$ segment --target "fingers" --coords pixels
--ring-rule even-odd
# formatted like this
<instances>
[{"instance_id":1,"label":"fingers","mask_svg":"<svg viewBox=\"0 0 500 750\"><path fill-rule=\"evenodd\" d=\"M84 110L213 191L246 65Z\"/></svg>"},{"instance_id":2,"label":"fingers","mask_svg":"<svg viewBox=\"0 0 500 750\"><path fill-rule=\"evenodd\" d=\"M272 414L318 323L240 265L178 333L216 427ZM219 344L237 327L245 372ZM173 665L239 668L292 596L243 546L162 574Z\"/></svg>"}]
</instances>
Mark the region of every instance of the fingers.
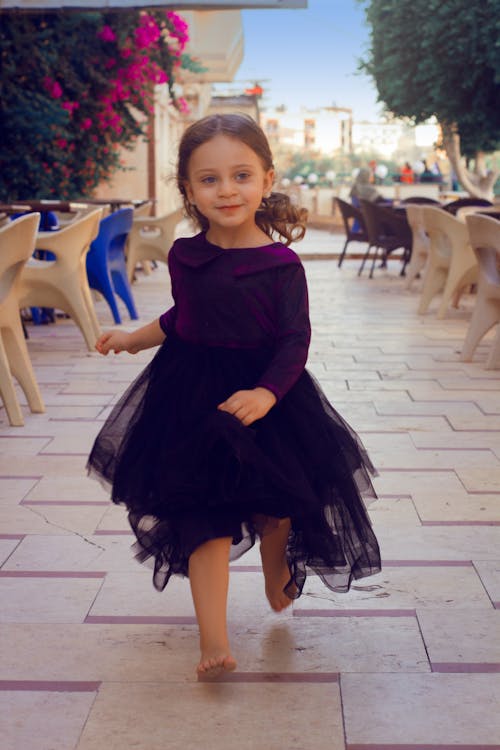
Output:
<instances>
[{"instance_id":1,"label":"fingers","mask_svg":"<svg viewBox=\"0 0 500 750\"><path fill-rule=\"evenodd\" d=\"M237 418L244 426L248 426L258 419L264 416L266 411L259 407L258 398L257 400L252 392L237 392L224 402L218 405L218 409L229 413Z\"/></svg>"},{"instance_id":2,"label":"fingers","mask_svg":"<svg viewBox=\"0 0 500 750\"><path fill-rule=\"evenodd\" d=\"M123 348L116 339L112 330L103 334L97 341L95 347L97 351L101 354L106 356L112 349L117 355Z\"/></svg>"}]
</instances>

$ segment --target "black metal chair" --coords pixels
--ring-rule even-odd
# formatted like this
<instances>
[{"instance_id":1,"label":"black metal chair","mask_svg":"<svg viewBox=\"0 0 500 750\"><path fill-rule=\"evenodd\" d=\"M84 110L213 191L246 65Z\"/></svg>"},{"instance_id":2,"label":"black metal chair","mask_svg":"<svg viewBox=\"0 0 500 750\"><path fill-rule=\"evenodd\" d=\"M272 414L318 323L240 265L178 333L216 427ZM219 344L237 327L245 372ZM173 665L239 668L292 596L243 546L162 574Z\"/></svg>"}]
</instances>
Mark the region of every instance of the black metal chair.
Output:
<instances>
[{"instance_id":1,"label":"black metal chair","mask_svg":"<svg viewBox=\"0 0 500 750\"><path fill-rule=\"evenodd\" d=\"M415 196L413 197L408 197L400 201L401 204L406 204L410 203L415 204L426 204L439 206L441 205L439 201L434 199L423 196Z\"/></svg>"},{"instance_id":2,"label":"black metal chair","mask_svg":"<svg viewBox=\"0 0 500 750\"><path fill-rule=\"evenodd\" d=\"M442 208L455 216L459 209L465 207L470 206L489 207L493 205L491 201L484 199L475 198L469 197L471 198L460 198L443 205Z\"/></svg>"},{"instance_id":3,"label":"black metal chair","mask_svg":"<svg viewBox=\"0 0 500 750\"><path fill-rule=\"evenodd\" d=\"M348 244L352 241L369 242L369 240L361 210L349 203L338 198L335 198L337 204L343 221L346 238L343 249L338 260L338 266L340 269L345 256Z\"/></svg>"},{"instance_id":4,"label":"black metal chair","mask_svg":"<svg viewBox=\"0 0 500 750\"><path fill-rule=\"evenodd\" d=\"M403 265L400 275L404 277L406 266L411 257L412 235L404 210L399 211L389 207L361 200L360 205L368 235L369 245L358 271L358 276L362 273L364 266L370 254L370 249L375 248L375 252L373 256L369 277L372 278L377 258L381 249L382 266L386 265L388 256L397 249L403 248Z\"/></svg>"}]
</instances>

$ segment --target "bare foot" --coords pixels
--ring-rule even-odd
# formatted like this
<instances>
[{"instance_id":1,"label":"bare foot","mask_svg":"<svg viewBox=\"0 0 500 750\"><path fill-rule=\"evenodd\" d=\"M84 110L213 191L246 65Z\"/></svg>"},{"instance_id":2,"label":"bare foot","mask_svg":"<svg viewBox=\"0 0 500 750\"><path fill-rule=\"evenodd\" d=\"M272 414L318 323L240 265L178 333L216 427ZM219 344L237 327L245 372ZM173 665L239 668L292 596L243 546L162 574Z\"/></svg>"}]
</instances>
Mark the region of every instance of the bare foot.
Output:
<instances>
[{"instance_id":1,"label":"bare foot","mask_svg":"<svg viewBox=\"0 0 500 750\"><path fill-rule=\"evenodd\" d=\"M268 556L261 546L261 552L262 564L265 580L265 593L271 607L274 611L279 612L290 606L293 600L284 591L284 589L290 581L290 571L285 557L278 563L272 556Z\"/></svg>"},{"instance_id":2,"label":"bare foot","mask_svg":"<svg viewBox=\"0 0 500 750\"><path fill-rule=\"evenodd\" d=\"M230 653L213 650L202 651L200 661L196 669L199 679L213 678L218 676L222 673L227 672L234 671L237 665L236 661Z\"/></svg>"}]
</instances>

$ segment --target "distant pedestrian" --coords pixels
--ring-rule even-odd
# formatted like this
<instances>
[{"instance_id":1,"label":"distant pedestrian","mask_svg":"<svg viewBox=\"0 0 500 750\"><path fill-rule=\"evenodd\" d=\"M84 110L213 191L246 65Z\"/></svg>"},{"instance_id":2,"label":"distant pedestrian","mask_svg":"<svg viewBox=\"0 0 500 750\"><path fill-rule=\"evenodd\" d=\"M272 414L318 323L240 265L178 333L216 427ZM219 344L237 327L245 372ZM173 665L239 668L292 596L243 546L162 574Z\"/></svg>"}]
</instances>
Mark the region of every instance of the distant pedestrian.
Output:
<instances>
[{"instance_id":1,"label":"distant pedestrian","mask_svg":"<svg viewBox=\"0 0 500 750\"><path fill-rule=\"evenodd\" d=\"M413 184L415 179L414 176L414 172L409 162L406 162L400 171L400 183Z\"/></svg>"},{"instance_id":2,"label":"distant pedestrian","mask_svg":"<svg viewBox=\"0 0 500 750\"><path fill-rule=\"evenodd\" d=\"M180 143L177 180L187 214L201 226L200 234L175 241L168 259L175 305L154 321L130 333L115 329L102 335L95 346L100 353L136 352L160 345L158 352L116 405L95 441L89 460L89 469L112 484L112 500L127 506L139 561L154 558L154 586L162 591L173 573L189 577L200 634L199 675L212 677L236 667L227 636L226 612L230 558L237 558L259 539L266 595L273 610L280 612L302 593L307 570L315 571L330 589L345 593L353 580L380 571L379 550L360 493L375 497L369 475L375 471L356 434L333 408L305 368L310 336L306 283L303 266L288 244L304 236L304 210L292 206L287 196L272 192L274 168L266 135L249 116L227 114L210 116L188 127Z\"/></svg>"},{"instance_id":3,"label":"distant pedestrian","mask_svg":"<svg viewBox=\"0 0 500 750\"><path fill-rule=\"evenodd\" d=\"M431 183L436 181L436 176L432 170L429 167L425 160L423 163L424 168L419 177L419 181L422 183Z\"/></svg>"},{"instance_id":4,"label":"distant pedestrian","mask_svg":"<svg viewBox=\"0 0 500 750\"><path fill-rule=\"evenodd\" d=\"M372 174L369 168L364 167L360 168L354 180L349 195L354 206L359 206L359 201L360 199L374 202L380 199L381 197L376 187L372 183Z\"/></svg>"}]
</instances>

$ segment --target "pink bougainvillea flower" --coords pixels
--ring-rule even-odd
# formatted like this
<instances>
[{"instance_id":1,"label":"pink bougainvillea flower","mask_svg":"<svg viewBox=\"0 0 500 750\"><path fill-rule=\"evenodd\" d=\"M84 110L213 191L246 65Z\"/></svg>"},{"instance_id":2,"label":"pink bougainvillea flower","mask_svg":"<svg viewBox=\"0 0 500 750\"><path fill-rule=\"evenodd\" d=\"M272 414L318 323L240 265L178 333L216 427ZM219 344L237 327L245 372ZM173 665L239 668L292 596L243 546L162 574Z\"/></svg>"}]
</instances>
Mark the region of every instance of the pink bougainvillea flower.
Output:
<instances>
[{"instance_id":1,"label":"pink bougainvillea flower","mask_svg":"<svg viewBox=\"0 0 500 750\"><path fill-rule=\"evenodd\" d=\"M104 41L111 42L116 40L116 35L112 28L108 25L106 25L98 32L97 36Z\"/></svg>"},{"instance_id":2,"label":"pink bougainvillea flower","mask_svg":"<svg viewBox=\"0 0 500 750\"><path fill-rule=\"evenodd\" d=\"M110 69L116 65L116 60L115 58L111 58L107 60L105 64L105 68L109 70Z\"/></svg>"},{"instance_id":3,"label":"pink bougainvillea flower","mask_svg":"<svg viewBox=\"0 0 500 750\"><path fill-rule=\"evenodd\" d=\"M121 50L121 56L126 59L132 55L132 50L128 47L127 47Z\"/></svg>"},{"instance_id":4,"label":"pink bougainvillea flower","mask_svg":"<svg viewBox=\"0 0 500 750\"><path fill-rule=\"evenodd\" d=\"M55 140L55 142L56 146L61 149L65 149L67 147L68 143L69 142L65 139L63 138L59 138Z\"/></svg>"},{"instance_id":5,"label":"pink bougainvillea flower","mask_svg":"<svg viewBox=\"0 0 500 750\"><path fill-rule=\"evenodd\" d=\"M177 99L177 103L179 111L183 113L188 113L191 111L187 102L182 96Z\"/></svg>"},{"instance_id":6,"label":"pink bougainvillea flower","mask_svg":"<svg viewBox=\"0 0 500 750\"><path fill-rule=\"evenodd\" d=\"M70 115L72 115L74 111L80 107L80 106L79 102L72 102L68 101L61 104L62 108L69 112Z\"/></svg>"},{"instance_id":7,"label":"pink bougainvillea flower","mask_svg":"<svg viewBox=\"0 0 500 750\"><path fill-rule=\"evenodd\" d=\"M43 80L43 84L45 88L53 98L59 98L62 96L63 92L62 88L58 82L53 79L49 77L45 77Z\"/></svg>"},{"instance_id":8,"label":"pink bougainvillea flower","mask_svg":"<svg viewBox=\"0 0 500 750\"><path fill-rule=\"evenodd\" d=\"M80 124L81 129L83 130L87 130L91 128L93 123L91 118L88 117L83 119L83 120Z\"/></svg>"},{"instance_id":9,"label":"pink bougainvillea flower","mask_svg":"<svg viewBox=\"0 0 500 750\"><path fill-rule=\"evenodd\" d=\"M154 17L146 13L141 15L140 26L136 29L134 33L136 45L139 49L147 48L155 45L161 35L161 31Z\"/></svg>"}]
</instances>

